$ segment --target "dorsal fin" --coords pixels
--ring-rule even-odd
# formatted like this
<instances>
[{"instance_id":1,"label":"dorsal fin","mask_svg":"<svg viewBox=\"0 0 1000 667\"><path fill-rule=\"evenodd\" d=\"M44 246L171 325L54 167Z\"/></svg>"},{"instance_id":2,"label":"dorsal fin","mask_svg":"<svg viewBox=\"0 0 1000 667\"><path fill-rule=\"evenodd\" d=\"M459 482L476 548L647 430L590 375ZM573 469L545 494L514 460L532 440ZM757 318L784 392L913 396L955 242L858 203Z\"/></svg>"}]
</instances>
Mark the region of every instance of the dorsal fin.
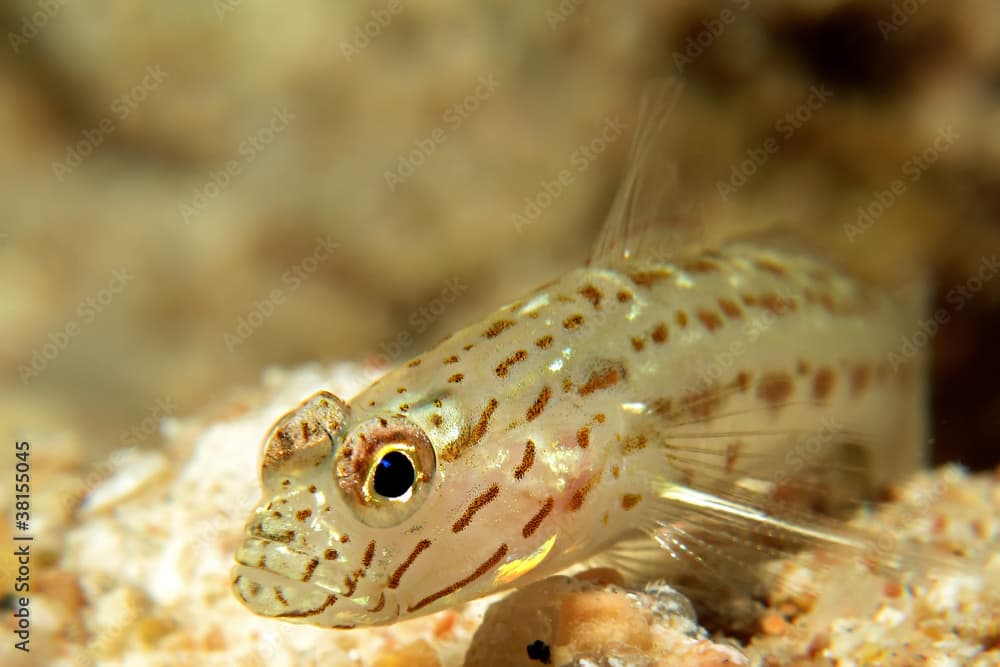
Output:
<instances>
[{"instance_id":1,"label":"dorsal fin","mask_svg":"<svg viewBox=\"0 0 1000 667\"><path fill-rule=\"evenodd\" d=\"M683 83L678 78L667 78L648 84L643 95L637 128L630 151L627 170L591 255L591 263L609 266L640 260L661 261L697 250L705 245L702 225L693 198L682 191L677 165L671 161L671 152L664 146L669 119L683 92Z\"/></svg>"}]
</instances>

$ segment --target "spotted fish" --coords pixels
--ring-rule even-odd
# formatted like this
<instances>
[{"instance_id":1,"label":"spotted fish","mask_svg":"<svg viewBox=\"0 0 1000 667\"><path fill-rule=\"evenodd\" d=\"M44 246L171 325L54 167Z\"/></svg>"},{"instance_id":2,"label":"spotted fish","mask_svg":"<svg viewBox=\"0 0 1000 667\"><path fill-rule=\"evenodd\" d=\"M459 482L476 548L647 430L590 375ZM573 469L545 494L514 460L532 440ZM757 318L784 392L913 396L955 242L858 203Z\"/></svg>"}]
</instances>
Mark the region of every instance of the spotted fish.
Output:
<instances>
[{"instance_id":1,"label":"spotted fish","mask_svg":"<svg viewBox=\"0 0 1000 667\"><path fill-rule=\"evenodd\" d=\"M448 337L443 343L392 370L348 402L322 390L282 417L266 437L262 461L263 500L250 516L231 577L235 594L257 614L338 629L391 623L537 580L641 537L656 546L664 561L681 559L706 539L723 551L732 535L763 533L861 555L870 552L868 539L804 519L786 508L790 502L829 500L846 485L839 472L851 472L852 496L862 496L924 463L922 360L915 356L899 362L898 341L920 313L920 297L879 290L819 256L758 239L678 240L674 233L637 233L649 138L665 115L654 110L653 129L640 132L633 166L591 261ZM669 92L658 106L672 105L676 92Z\"/></svg>"}]
</instances>

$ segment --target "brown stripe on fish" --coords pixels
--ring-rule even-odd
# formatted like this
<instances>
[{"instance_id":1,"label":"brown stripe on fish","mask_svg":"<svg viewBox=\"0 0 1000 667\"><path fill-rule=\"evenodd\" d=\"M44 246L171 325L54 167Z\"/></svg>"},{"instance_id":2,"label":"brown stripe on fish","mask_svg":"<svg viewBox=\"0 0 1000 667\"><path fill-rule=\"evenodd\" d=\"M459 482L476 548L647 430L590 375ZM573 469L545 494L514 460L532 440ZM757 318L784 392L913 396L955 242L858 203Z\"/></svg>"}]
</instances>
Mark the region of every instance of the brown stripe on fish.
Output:
<instances>
[{"instance_id":1,"label":"brown stripe on fish","mask_svg":"<svg viewBox=\"0 0 1000 667\"><path fill-rule=\"evenodd\" d=\"M491 418L499 404L496 398L491 398L485 407L477 422L474 426L464 428L462 434L455 440L445 446L441 453L442 460L450 462L455 461L480 442L486 433Z\"/></svg>"},{"instance_id":2,"label":"brown stripe on fish","mask_svg":"<svg viewBox=\"0 0 1000 667\"><path fill-rule=\"evenodd\" d=\"M385 604L385 596L384 592L380 592L379 600L374 607L368 609L369 613L374 613L380 611L384 608Z\"/></svg>"},{"instance_id":3,"label":"brown stripe on fish","mask_svg":"<svg viewBox=\"0 0 1000 667\"><path fill-rule=\"evenodd\" d=\"M656 325L650 335L651 339L658 344L662 344L667 341L669 334L669 330L666 324L661 322Z\"/></svg>"},{"instance_id":4,"label":"brown stripe on fish","mask_svg":"<svg viewBox=\"0 0 1000 667\"><path fill-rule=\"evenodd\" d=\"M512 366L523 361L527 358L527 350L521 349L508 357L497 366L495 370L496 375L501 378L506 378Z\"/></svg>"},{"instance_id":5,"label":"brown stripe on fish","mask_svg":"<svg viewBox=\"0 0 1000 667\"><path fill-rule=\"evenodd\" d=\"M460 518L456 520L452 527L453 533L457 533L468 527L476 513L485 506L494 500L500 494L500 486L497 484L493 484L483 493L478 496L473 500Z\"/></svg>"},{"instance_id":6,"label":"brown stripe on fish","mask_svg":"<svg viewBox=\"0 0 1000 667\"><path fill-rule=\"evenodd\" d=\"M374 556L376 545L375 541L371 540L367 546L363 558L362 563L364 571L370 566ZM363 571L361 576L365 576Z\"/></svg>"},{"instance_id":7,"label":"brown stripe on fish","mask_svg":"<svg viewBox=\"0 0 1000 667\"><path fill-rule=\"evenodd\" d=\"M532 440L528 440L526 444L524 452L521 461L515 469L514 474L515 480L521 480L533 465L535 457L535 446Z\"/></svg>"},{"instance_id":8,"label":"brown stripe on fish","mask_svg":"<svg viewBox=\"0 0 1000 667\"><path fill-rule=\"evenodd\" d=\"M540 349L546 349L553 343L553 338L550 334L537 339L535 342L536 347Z\"/></svg>"},{"instance_id":9,"label":"brown stripe on fish","mask_svg":"<svg viewBox=\"0 0 1000 667\"><path fill-rule=\"evenodd\" d=\"M315 558L312 558L305 568L304 574L301 580L304 582L308 582L312 577L315 571L319 564L319 560Z\"/></svg>"},{"instance_id":10,"label":"brown stripe on fish","mask_svg":"<svg viewBox=\"0 0 1000 667\"><path fill-rule=\"evenodd\" d=\"M296 611L292 611L280 614L275 616L282 618L299 618L308 617L320 614L335 603L337 599L336 595L329 594L321 606L311 609Z\"/></svg>"},{"instance_id":11,"label":"brown stripe on fish","mask_svg":"<svg viewBox=\"0 0 1000 667\"><path fill-rule=\"evenodd\" d=\"M464 373L456 373L449 377L447 381L450 383L460 383L464 378Z\"/></svg>"},{"instance_id":12,"label":"brown stripe on fish","mask_svg":"<svg viewBox=\"0 0 1000 667\"><path fill-rule=\"evenodd\" d=\"M431 541L423 538L415 547L403 563L394 571L389 580L388 586L391 590L397 588L403 575L421 553L431 546Z\"/></svg>"},{"instance_id":13,"label":"brown stripe on fish","mask_svg":"<svg viewBox=\"0 0 1000 667\"><path fill-rule=\"evenodd\" d=\"M590 426L585 426L578 429L576 436L577 443L580 448L585 449L589 446L590 442Z\"/></svg>"},{"instance_id":14,"label":"brown stripe on fish","mask_svg":"<svg viewBox=\"0 0 1000 667\"><path fill-rule=\"evenodd\" d=\"M582 326L585 320L582 314L575 314L564 319L563 323L563 327L568 330L572 330Z\"/></svg>"},{"instance_id":15,"label":"brown stripe on fish","mask_svg":"<svg viewBox=\"0 0 1000 667\"><path fill-rule=\"evenodd\" d=\"M528 409L526 415L526 420L531 421L537 418L542 413L551 397L551 389L546 385L541 390L534 402Z\"/></svg>"},{"instance_id":16,"label":"brown stripe on fish","mask_svg":"<svg viewBox=\"0 0 1000 667\"><path fill-rule=\"evenodd\" d=\"M601 476L600 470L590 478L586 483L574 492L567 506L570 511L576 511L582 506L587 496L596 484L599 483Z\"/></svg>"},{"instance_id":17,"label":"brown stripe on fish","mask_svg":"<svg viewBox=\"0 0 1000 667\"><path fill-rule=\"evenodd\" d=\"M526 539L530 537L538 528L543 520L547 517L554 507L555 502L553 497L549 496L543 503L541 508L536 513L525 525L522 529L522 536Z\"/></svg>"},{"instance_id":18,"label":"brown stripe on fish","mask_svg":"<svg viewBox=\"0 0 1000 667\"><path fill-rule=\"evenodd\" d=\"M422 599L413 605L408 607L408 611L411 612L418 610L464 587L482 576L498 564L506 555L509 548L504 542L490 558L483 563L470 575Z\"/></svg>"}]
</instances>

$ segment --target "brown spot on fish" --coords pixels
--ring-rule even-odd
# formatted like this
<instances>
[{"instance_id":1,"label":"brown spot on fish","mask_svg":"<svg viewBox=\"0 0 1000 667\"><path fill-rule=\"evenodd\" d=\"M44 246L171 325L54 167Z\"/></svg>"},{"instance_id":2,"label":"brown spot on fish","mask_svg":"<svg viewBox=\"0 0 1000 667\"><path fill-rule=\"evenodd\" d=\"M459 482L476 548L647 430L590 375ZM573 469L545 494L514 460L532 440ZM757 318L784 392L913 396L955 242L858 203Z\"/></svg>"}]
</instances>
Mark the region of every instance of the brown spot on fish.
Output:
<instances>
[{"instance_id":1,"label":"brown spot on fish","mask_svg":"<svg viewBox=\"0 0 1000 667\"><path fill-rule=\"evenodd\" d=\"M490 325L482 334L484 338L490 339L494 338L507 329L513 326L514 322L510 320L502 319Z\"/></svg>"},{"instance_id":2,"label":"brown spot on fish","mask_svg":"<svg viewBox=\"0 0 1000 667\"><path fill-rule=\"evenodd\" d=\"M319 560L314 558L306 565L302 580L303 582L307 582L310 580L319 564Z\"/></svg>"},{"instance_id":3,"label":"brown spot on fish","mask_svg":"<svg viewBox=\"0 0 1000 667\"><path fill-rule=\"evenodd\" d=\"M464 378L464 373L455 373L449 377L447 381L450 383L460 383Z\"/></svg>"},{"instance_id":4,"label":"brown spot on fish","mask_svg":"<svg viewBox=\"0 0 1000 667\"><path fill-rule=\"evenodd\" d=\"M649 404L649 410L655 415L662 418L668 419L672 417L672 400L666 396L652 400Z\"/></svg>"},{"instance_id":5,"label":"brown spot on fish","mask_svg":"<svg viewBox=\"0 0 1000 667\"><path fill-rule=\"evenodd\" d=\"M665 279L672 277L672 272L661 269L659 270L637 271L627 274L631 281L637 286L647 288Z\"/></svg>"},{"instance_id":6,"label":"brown spot on fish","mask_svg":"<svg viewBox=\"0 0 1000 667\"><path fill-rule=\"evenodd\" d=\"M599 472L592 476L586 483L574 492L567 506L570 511L575 511L579 509L585 501L587 496L600 480L602 474Z\"/></svg>"},{"instance_id":7,"label":"brown spot on fish","mask_svg":"<svg viewBox=\"0 0 1000 667\"><path fill-rule=\"evenodd\" d=\"M584 317L580 314L575 314L563 320L563 327L568 330L572 330L577 328L581 326L584 322Z\"/></svg>"},{"instance_id":8,"label":"brown spot on fish","mask_svg":"<svg viewBox=\"0 0 1000 667\"><path fill-rule=\"evenodd\" d=\"M621 505L624 510L629 510L636 506L642 499L641 494L631 494L627 493L622 496L621 501Z\"/></svg>"},{"instance_id":9,"label":"brown spot on fish","mask_svg":"<svg viewBox=\"0 0 1000 667\"><path fill-rule=\"evenodd\" d=\"M508 551L508 544L501 544L497 550L488 560L483 563L470 575L422 599L412 606L408 607L408 611L412 612L424 607L462 588L482 576L502 561Z\"/></svg>"},{"instance_id":10,"label":"brown spot on fish","mask_svg":"<svg viewBox=\"0 0 1000 667\"><path fill-rule=\"evenodd\" d=\"M700 274L705 273L717 272L719 267L714 263L702 258L698 258L685 263L680 266L681 269L690 273Z\"/></svg>"},{"instance_id":11,"label":"brown spot on fish","mask_svg":"<svg viewBox=\"0 0 1000 667\"><path fill-rule=\"evenodd\" d=\"M388 586L391 590L398 588L401 579L403 575L421 553L431 546L431 540L424 539L417 543L417 544L403 563L394 571L389 580Z\"/></svg>"},{"instance_id":12,"label":"brown spot on fish","mask_svg":"<svg viewBox=\"0 0 1000 667\"><path fill-rule=\"evenodd\" d=\"M774 407L780 406L792 393L794 386L793 380L789 374L782 372L772 372L764 375L758 383L757 392L758 397Z\"/></svg>"},{"instance_id":13,"label":"brown spot on fish","mask_svg":"<svg viewBox=\"0 0 1000 667\"><path fill-rule=\"evenodd\" d=\"M540 349L546 349L553 343L553 338L550 334L537 339L535 342L536 347Z\"/></svg>"},{"instance_id":14,"label":"brown spot on fish","mask_svg":"<svg viewBox=\"0 0 1000 667\"><path fill-rule=\"evenodd\" d=\"M431 423L435 427L440 427L443 422L443 417L437 413L433 413L430 418Z\"/></svg>"},{"instance_id":15,"label":"brown spot on fish","mask_svg":"<svg viewBox=\"0 0 1000 667\"><path fill-rule=\"evenodd\" d=\"M613 466L611 469L612 474L615 479L618 479L620 474L620 470L619 466Z\"/></svg>"},{"instance_id":16,"label":"brown spot on fish","mask_svg":"<svg viewBox=\"0 0 1000 667\"><path fill-rule=\"evenodd\" d=\"M739 459L742 443L738 441L733 442L728 444L726 449L725 466L726 472L730 474L734 471L735 465Z\"/></svg>"},{"instance_id":17,"label":"brown spot on fish","mask_svg":"<svg viewBox=\"0 0 1000 667\"><path fill-rule=\"evenodd\" d=\"M590 442L590 427L581 427L577 432L576 437L577 443L579 447L585 449L589 446Z\"/></svg>"},{"instance_id":18,"label":"brown spot on fish","mask_svg":"<svg viewBox=\"0 0 1000 667\"><path fill-rule=\"evenodd\" d=\"M535 446L532 440L528 440L523 453L521 461L515 469L514 474L515 480L521 480L533 465L535 457Z\"/></svg>"},{"instance_id":19,"label":"brown spot on fish","mask_svg":"<svg viewBox=\"0 0 1000 667\"><path fill-rule=\"evenodd\" d=\"M463 348L464 351L469 351L475 347L475 345L471 343L470 344L464 345Z\"/></svg>"},{"instance_id":20,"label":"brown spot on fish","mask_svg":"<svg viewBox=\"0 0 1000 667\"><path fill-rule=\"evenodd\" d=\"M345 533L339 537L339 541L344 544L349 543L350 539L349 535Z\"/></svg>"},{"instance_id":21,"label":"brown spot on fish","mask_svg":"<svg viewBox=\"0 0 1000 667\"><path fill-rule=\"evenodd\" d=\"M409 361L407 364L408 367L412 368L416 367L420 365L422 360L419 358Z\"/></svg>"},{"instance_id":22,"label":"brown spot on fish","mask_svg":"<svg viewBox=\"0 0 1000 667\"><path fill-rule=\"evenodd\" d=\"M807 376L810 372L810 365L805 360L799 359L796 366L796 370L797 374L801 376Z\"/></svg>"},{"instance_id":23,"label":"brown spot on fish","mask_svg":"<svg viewBox=\"0 0 1000 667\"><path fill-rule=\"evenodd\" d=\"M746 371L740 371L737 376L734 382L734 386L744 393L749 389L752 376L750 372Z\"/></svg>"},{"instance_id":24,"label":"brown spot on fish","mask_svg":"<svg viewBox=\"0 0 1000 667\"><path fill-rule=\"evenodd\" d=\"M405 387L400 387L396 390L398 394L406 393L405 392L407 391Z\"/></svg>"},{"instance_id":25,"label":"brown spot on fish","mask_svg":"<svg viewBox=\"0 0 1000 667\"><path fill-rule=\"evenodd\" d=\"M538 396L532 405L528 409L526 415L526 420L531 421L538 417L542 413L551 397L551 389L546 385L541 390Z\"/></svg>"},{"instance_id":26,"label":"brown spot on fish","mask_svg":"<svg viewBox=\"0 0 1000 667\"><path fill-rule=\"evenodd\" d=\"M622 446L622 451L623 455L627 455L645 448L648 442L647 437L643 434L636 434L638 435L627 436Z\"/></svg>"},{"instance_id":27,"label":"brown spot on fish","mask_svg":"<svg viewBox=\"0 0 1000 667\"><path fill-rule=\"evenodd\" d=\"M522 529L522 536L526 539L530 537L538 528L544 519L547 517L554 507L555 502L553 497L549 496L544 502L542 506L539 510L525 525Z\"/></svg>"},{"instance_id":28,"label":"brown spot on fish","mask_svg":"<svg viewBox=\"0 0 1000 667\"><path fill-rule=\"evenodd\" d=\"M309 493L314 493L317 491L317 487L314 485L310 485L308 488Z\"/></svg>"},{"instance_id":29,"label":"brown spot on fish","mask_svg":"<svg viewBox=\"0 0 1000 667\"><path fill-rule=\"evenodd\" d=\"M835 377L832 371L827 367L822 367L817 372L813 380L813 397L817 400L823 401L829 394L834 384Z\"/></svg>"},{"instance_id":30,"label":"brown spot on fish","mask_svg":"<svg viewBox=\"0 0 1000 667\"><path fill-rule=\"evenodd\" d=\"M409 404L407 403L403 403L399 405L399 411L406 413L409 409Z\"/></svg>"},{"instance_id":31,"label":"brown spot on fish","mask_svg":"<svg viewBox=\"0 0 1000 667\"><path fill-rule=\"evenodd\" d=\"M443 364L447 365L454 364L459 362L459 357L456 355L452 355L447 357L443 360Z\"/></svg>"},{"instance_id":32,"label":"brown spot on fish","mask_svg":"<svg viewBox=\"0 0 1000 667\"><path fill-rule=\"evenodd\" d=\"M493 484L483 493L478 496L473 500L459 519L456 520L452 527L452 531L457 533L465 529L470 524L472 519L477 512L495 499L500 494L500 488L498 484Z\"/></svg>"},{"instance_id":33,"label":"brown spot on fish","mask_svg":"<svg viewBox=\"0 0 1000 667\"><path fill-rule=\"evenodd\" d=\"M688 321L688 317L685 311L677 311L675 315L675 319L677 324L682 328L686 328Z\"/></svg>"},{"instance_id":34,"label":"brown spot on fish","mask_svg":"<svg viewBox=\"0 0 1000 667\"><path fill-rule=\"evenodd\" d=\"M619 290L616 294L616 298L619 303L625 303L631 301L633 297L632 293L626 290Z\"/></svg>"},{"instance_id":35,"label":"brown spot on fish","mask_svg":"<svg viewBox=\"0 0 1000 667\"><path fill-rule=\"evenodd\" d=\"M704 326L711 332L715 331L722 326L722 320L713 312L708 310L702 309L698 311L697 316Z\"/></svg>"},{"instance_id":36,"label":"brown spot on fish","mask_svg":"<svg viewBox=\"0 0 1000 667\"><path fill-rule=\"evenodd\" d=\"M871 378L871 368L866 364L861 363L854 367L851 371L849 381L851 395L856 396L863 392L868 385Z\"/></svg>"},{"instance_id":37,"label":"brown spot on fish","mask_svg":"<svg viewBox=\"0 0 1000 667\"><path fill-rule=\"evenodd\" d=\"M455 440L444 447L441 453L442 460L451 462L457 460L469 450L480 442L487 430L492 416L499 404L496 398L491 398L474 426L465 428L463 433Z\"/></svg>"},{"instance_id":38,"label":"brown spot on fish","mask_svg":"<svg viewBox=\"0 0 1000 667\"><path fill-rule=\"evenodd\" d=\"M569 393L572 389L573 385L571 380L568 378L563 378L561 386L564 393Z\"/></svg>"},{"instance_id":39,"label":"brown spot on fish","mask_svg":"<svg viewBox=\"0 0 1000 667\"><path fill-rule=\"evenodd\" d=\"M600 305L602 298L602 294L598 288L591 284L587 284L579 290L579 293L590 302L595 309L600 309Z\"/></svg>"},{"instance_id":40,"label":"brown spot on fish","mask_svg":"<svg viewBox=\"0 0 1000 667\"><path fill-rule=\"evenodd\" d=\"M669 334L669 330L666 324L661 322L655 326L651 334L651 339L658 344L662 344L667 341Z\"/></svg>"},{"instance_id":41,"label":"brown spot on fish","mask_svg":"<svg viewBox=\"0 0 1000 667\"><path fill-rule=\"evenodd\" d=\"M615 386L625 378L624 366L619 362L613 362L605 361L597 368L591 371L586 382L578 388L578 393L582 396L586 396L600 390Z\"/></svg>"},{"instance_id":42,"label":"brown spot on fish","mask_svg":"<svg viewBox=\"0 0 1000 667\"><path fill-rule=\"evenodd\" d=\"M296 519L301 522L304 521L311 516L312 512L309 508L303 509L296 512Z\"/></svg>"},{"instance_id":43,"label":"brown spot on fish","mask_svg":"<svg viewBox=\"0 0 1000 667\"><path fill-rule=\"evenodd\" d=\"M511 367L527 358L527 351L522 349L509 356L498 365L495 370L496 375L501 378L506 378Z\"/></svg>"},{"instance_id":44,"label":"brown spot on fish","mask_svg":"<svg viewBox=\"0 0 1000 667\"><path fill-rule=\"evenodd\" d=\"M631 343L634 350L638 352L643 350L645 346L645 343L643 339L639 337L631 337Z\"/></svg>"},{"instance_id":45,"label":"brown spot on fish","mask_svg":"<svg viewBox=\"0 0 1000 667\"><path fill-rule=\"evenodd\" d=\"M771 260L767 259L759 259L755 262L755 266L762 271L768 272L780 277L784 277L787 275L784 268Z\"/></svg>"},{"instance_id":46,"label":"brown spot on fish","mask_svg":"<svg viewBox=\"0 0 1000 667\"><path fill-rule=\"evenodd\" d=\"M282 590L278 587L274 587L275 598L284 606L289 606L287 600L283 594Z\"/></svg>"},{"instance_id":47,"label":"brown spot on fish","mask_svg":"<svg viewBox=\"0 0 1000 667\"><path fill-rule=\"evenodd\" d=\"M743 314L738 305L733 301L726 299L718 299L718 305L724 314L731 319L737 319L742 318Z\"/></svg>"},{"instance_id":48,"label":"brown spot on fish","mask_svg":"<svg viewBox=\"0 0 1000 667\"><path fill-rule=\"evenodd\" d=\"M335 560L339 557L339 553L336 549L332 548L327 548L324 552L324 560Z\"/></svg>"},{"instance_id":49,"label":"brown spot on fish","mask_svg":"<svg viewBox=\"0 0 1000 667\"><path fill-rule=\"evenodd\" d=\"M604 423L606 419L606 417L603 413L599 413L594 416L594 421L599 424Z\"/></svg>"}]
</instances>

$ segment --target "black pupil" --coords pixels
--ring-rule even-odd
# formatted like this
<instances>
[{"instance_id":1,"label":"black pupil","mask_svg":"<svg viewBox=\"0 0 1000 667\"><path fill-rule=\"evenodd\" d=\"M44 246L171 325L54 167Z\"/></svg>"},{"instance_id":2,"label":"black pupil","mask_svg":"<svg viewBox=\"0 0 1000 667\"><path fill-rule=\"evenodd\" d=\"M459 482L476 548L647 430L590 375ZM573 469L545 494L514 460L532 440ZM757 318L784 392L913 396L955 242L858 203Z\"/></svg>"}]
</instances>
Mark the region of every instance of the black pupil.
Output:
<instances>
[{"instance_id":1,"label":"black pupil","mask_svg":"<svg viewBox=\"0 0 1000 667\"><path fill-rule=\"evenodd\" d=\"M392 451L383 456L377 465L374 476L374 490L378 495L388 498L397 498L405 494L413 485L415 478L415 473L412 462L405 454L399 451Z\"/></svg>"}]
</instances>

